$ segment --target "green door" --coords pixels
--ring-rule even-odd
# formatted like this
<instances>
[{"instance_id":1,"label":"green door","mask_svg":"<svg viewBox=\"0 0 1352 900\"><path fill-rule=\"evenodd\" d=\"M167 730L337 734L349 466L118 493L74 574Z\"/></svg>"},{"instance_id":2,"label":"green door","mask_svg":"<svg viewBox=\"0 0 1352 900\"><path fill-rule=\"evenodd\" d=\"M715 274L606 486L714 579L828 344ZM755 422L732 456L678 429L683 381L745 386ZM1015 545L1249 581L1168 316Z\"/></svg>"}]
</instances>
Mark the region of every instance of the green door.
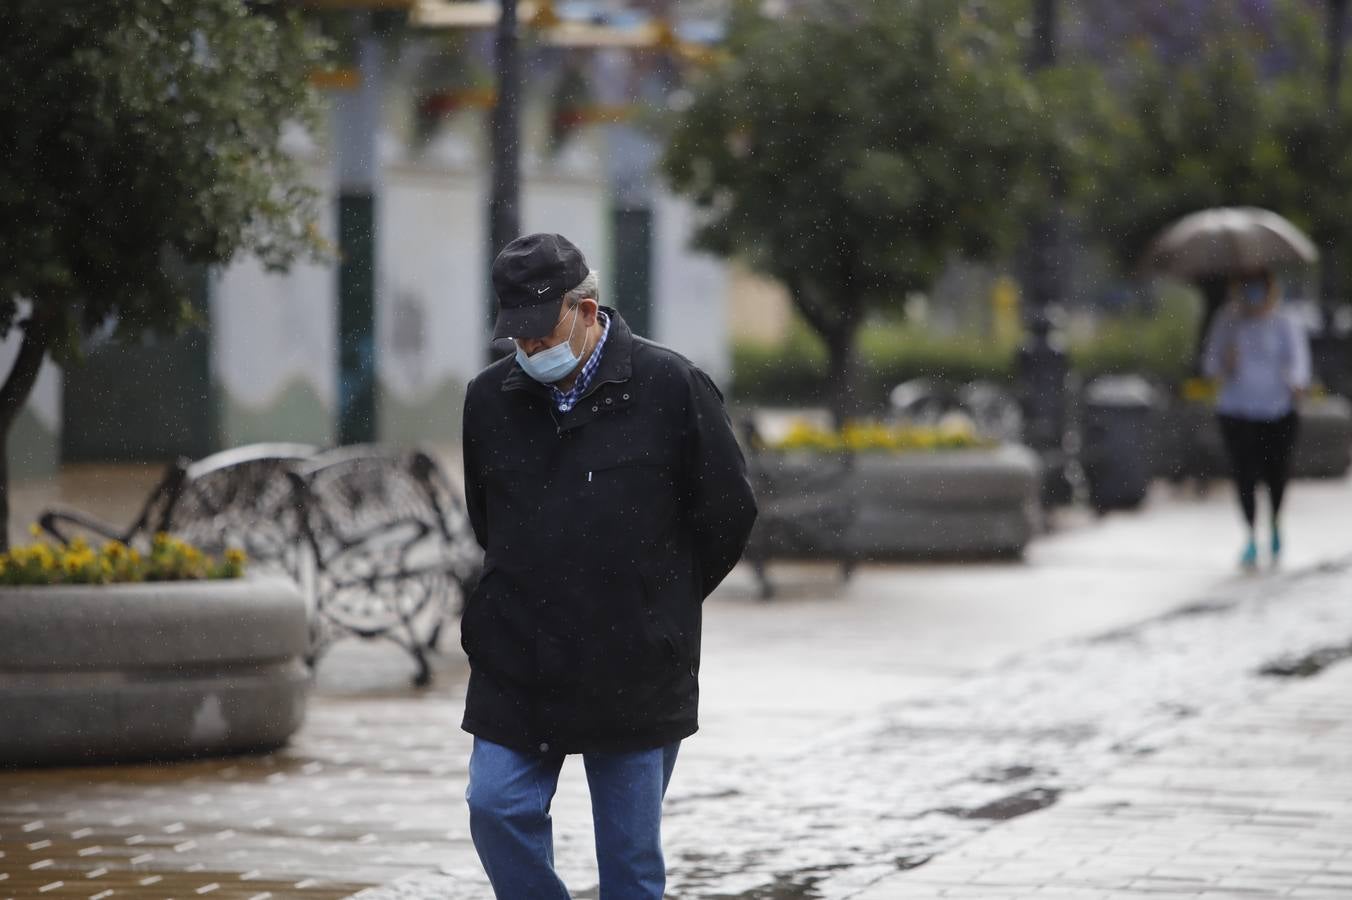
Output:
<instances>
[{"instance_id":1,"label":"green door","mask_svg":"<svg viewBox=\"0 0 1352 900\"><path fill-rule=\"evenodd\" d=\"M179 456L199 458L219 449L219 429L215 398L210 381L210 336L206 324L179 337L150 339L134 345L101 340L88 345L84 363L70 366L64 372L62 446L62 462L111 461L169 461ZM193 303L206 322L206 273L193 275Z\"/></svg>"}]
</instances>

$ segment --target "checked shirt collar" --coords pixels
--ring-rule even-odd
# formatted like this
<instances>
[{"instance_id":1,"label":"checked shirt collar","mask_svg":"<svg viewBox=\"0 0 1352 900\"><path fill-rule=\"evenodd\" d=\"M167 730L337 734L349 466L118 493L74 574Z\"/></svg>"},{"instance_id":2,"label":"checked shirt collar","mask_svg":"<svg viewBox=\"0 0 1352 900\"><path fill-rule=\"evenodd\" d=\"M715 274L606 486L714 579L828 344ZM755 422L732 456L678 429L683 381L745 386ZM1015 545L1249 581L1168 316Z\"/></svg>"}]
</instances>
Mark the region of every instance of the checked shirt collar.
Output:
<instances>
[{"instance_id":1,"label":"checked shirt collar","mask_svg":"<svg viewBox=\"0 0 1352 900\"><path fill-rule=\"evenodd\" d=\"M550 385L549 388L554 403L559 412L568 413L587 390L598 368L609 331L609 317L603 312L598 312L598 317L601 321L603 330L593 351L584 365L573 385L566 393Z\"/></svg>"}]
</instances>

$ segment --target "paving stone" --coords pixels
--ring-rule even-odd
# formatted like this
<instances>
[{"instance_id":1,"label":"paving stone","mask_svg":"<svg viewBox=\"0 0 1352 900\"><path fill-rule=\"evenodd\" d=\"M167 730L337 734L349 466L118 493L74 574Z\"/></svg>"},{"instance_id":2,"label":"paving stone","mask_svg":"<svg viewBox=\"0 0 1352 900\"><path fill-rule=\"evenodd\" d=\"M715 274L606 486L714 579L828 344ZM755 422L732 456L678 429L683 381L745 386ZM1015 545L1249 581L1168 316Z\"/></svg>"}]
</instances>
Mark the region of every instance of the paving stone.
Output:
<instances>
[{"instance_id":1,"label":"paving stone","mask_svg":"<svg viewBox=\"0 0 1352 900\"><path fill-rule=\"evenodd\" d=\"M1115 517L1035 546L1027 566L864 568L846 588L812 567L773 604L758 604L743 572L707 604L705 732L683 748L665 822L673 898L795 896L810 897L1028 897L1071 887L1082 900L1111 895L1159 868L1230 857L1265 891L1264 859L1315 866L1348 859L1351 747L1341 740L1352 706L1345 694L1301 696L1302 687L1254 677L1253 670L1276 655L1313 649L1351 625L1342 570L1215 583L1232 550L1224 540L1188 541L1233 521L1227 502L1167 506L1139 519ZM407 659L374 645L339 645L322 668L308 720L292 745L275 754L176 765L0 772L0 898L7 882L44 897L116 891L109 900L197 896L328 898L366 890L365 900L484 900L488 890L468 837L463 802L469 739L458 730L465 673L458 656L440 659L434 688L409 692ZM579 765L570 759L555 803L559 869L581 898L596 895L589 808ZM1352 489L1327 487L1326 532L1302 538L1295 519L1293 547L1333 540ZM1227 612L1148 619L1148 615L1201 596L1223 597ZM1293 509L1325 497L1295 486ZM1194 549L1185 561L1166 545L1170 534ZM1007 882L997 894L971 881L982 877Z\"/></svg>"},{"instance_id":2,"label":"paving stone","mask_svg":"<svg viewBox=\"0 0 1352 900\"><path fill-rule=\"evenodd\" d=\"M1162 752L1158 759L1124 767L1095 789L1066 797L1059 805L1004 826L1006 843L1012 835L1041 850L1025 854L1017 866L1003 868L1006 876L1022 876L1012 889L1105 889L1110 896L1299 897L1352 897L1352 864L1347 863L1352 834L1346 823L1347 807L1328 799L1352 791L1352 770L1339 764L1352 746L1352 714L1335 722L1320 718L1326 726L1317 744L1310 744L1302 729L1290 727L1303 711L1326 711L1352 693L1352 663L1345 663L1266 698L1261 705L1218 714L1216 722L1197 721L1177 745ZM1124 833L1112 842L1138 860L1155 857L1155 866L1123 884L1124 860L1117 852L1068 869L1050 841L1040 840L1063 820L1074 821L1106 796L1122 797L1151 788L1186 784L1186 772L1196 772L1200 781L1217 782L1217 770L1206 768L1214 748L1209 739L1222 732L1254 737L1226 749L1241 764L1223 770L1238 781L1251 771L1286 771L1284 794L1276 805L1248 792L1250 807L1235 802L1226 818L1241 817L1227 828L1216 829L1214 806L1198 791L1172 791L1172 816L1155 834L1139 834L1131 816L1111 815L1113 825ZM857 895L858 900L882 900L909 875L901 872ZM1001 840L993 833L970 840L961 850L965 859L980 860L985 843ZM949 857L942 856L928 864L930 877L945 877Z\"/></svg>"}]
</instances>

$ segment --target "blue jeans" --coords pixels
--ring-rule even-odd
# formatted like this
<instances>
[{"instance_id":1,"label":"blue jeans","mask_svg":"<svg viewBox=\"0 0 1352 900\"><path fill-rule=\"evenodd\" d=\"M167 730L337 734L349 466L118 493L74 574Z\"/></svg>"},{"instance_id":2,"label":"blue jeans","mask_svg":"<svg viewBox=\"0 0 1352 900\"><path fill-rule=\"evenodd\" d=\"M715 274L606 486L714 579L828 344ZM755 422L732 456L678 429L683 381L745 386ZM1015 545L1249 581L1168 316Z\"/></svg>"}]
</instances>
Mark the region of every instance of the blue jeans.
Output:
<instances>
[{"instance_id":1,"label":"blue jeans","mask_svg":"<svg viewBox=\"0 0 1352 900\"><path fill-rule=\"evenodd\" d=\"M472 839L498 900L569 900L568 891L554 870L551 806L564 756L524 754L477 737L473 743L466 794ZM600 885L600 900L661 900L665 886L665 869L660 836L661 805L678 753L679 741L661 748L629 753L586 753L583 757L591 797Z\"/></svg>"}]
</instances>

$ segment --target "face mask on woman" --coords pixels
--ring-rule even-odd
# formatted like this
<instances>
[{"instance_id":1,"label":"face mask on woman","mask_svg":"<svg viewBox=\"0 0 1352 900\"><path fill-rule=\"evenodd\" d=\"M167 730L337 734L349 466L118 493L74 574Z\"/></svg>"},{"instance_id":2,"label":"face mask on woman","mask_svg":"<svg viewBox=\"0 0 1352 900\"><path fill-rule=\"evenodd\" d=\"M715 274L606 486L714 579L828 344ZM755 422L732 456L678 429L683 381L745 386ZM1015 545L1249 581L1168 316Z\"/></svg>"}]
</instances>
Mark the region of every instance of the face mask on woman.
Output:
<instances>
[{"instance_id":1,"label":"face mask on woman","mask_svg":"<svg viewBox=\"0 0 1352 900\"><path fill-rule=\"evenodd\" d=\"M1249 280L1241 283L1239 292L1242 302L1247 306L1251 308L1261 307L1268 301L1270 292L1267 282L1259 280Z\"/></svg>"}]
</instances>

